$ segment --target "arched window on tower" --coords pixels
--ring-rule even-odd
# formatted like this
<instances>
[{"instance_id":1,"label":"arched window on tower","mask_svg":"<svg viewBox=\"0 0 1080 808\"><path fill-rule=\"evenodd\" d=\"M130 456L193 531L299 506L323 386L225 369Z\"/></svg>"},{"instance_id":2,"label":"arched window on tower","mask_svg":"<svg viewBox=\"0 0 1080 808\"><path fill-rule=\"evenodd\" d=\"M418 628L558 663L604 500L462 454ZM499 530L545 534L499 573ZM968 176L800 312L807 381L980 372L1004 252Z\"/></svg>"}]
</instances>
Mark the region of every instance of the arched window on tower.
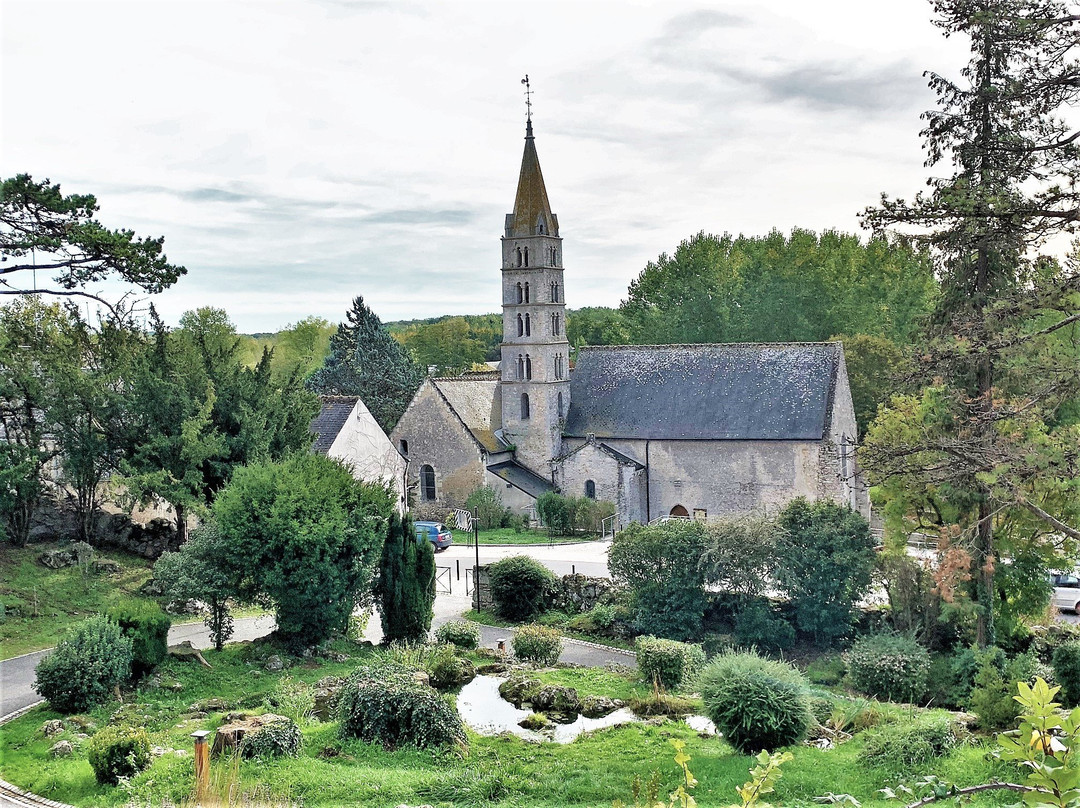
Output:
<instances>
[{"instance_id":1,"label":"arched window on tower","mask_svg":"<svg viewBox=\"0 0 1080 808\"><path fill-rule=\"evenodd\" d=\"M521 314L518 314L516 319L517 321L517 336L524 336L524 329L523 318Z\"/></svg>"},{"instance_id":2,"label":"arched window on tower","mask_svg":"<svg viewBox=\"0 0 1080 808\"><path fill-rule=\"evenodd\" d=\"M527 281L524 285L524 303L530 303L530 286Z\"/></svg>"},{"instance_id":3,"label":"arched window on tower","mask_svg":"<svg viewBox=\"0 0 1080 808\"><path fill-rule=\"evenodd\" d=\"M518 359L518 372L517 377L519 380L523 380L526 378L525 373L525 362L523 356L519 354Z\"/></svg>"},{"instance_id":4,"label":"arched window on tower","mask_svg":"<svg viewBox=\"0 0 1080 808\"><path fill-rule=\"evenodd\" d=\"M557 266L557 252L555 247L552 247L550 251L550 258L551 266L553 267Z\"/></svg>"},{"instance_id":5,"label":"arched window on tower","mask_svg":"<svg viewBox=\"0 0 1080 808\"><path fill-rule=\"evenodd\" d=\"M521 416L522 420L530 418L530 404L528 394L522 393L520 399Z\"/></svg>"},{"instance_id":6,"label":"arched window on tower","mask_svg":"<svg viewBox=\"0 0 1080 808\"><path fill-rule=\"evenodd\" d=\"M531 358L529 355L525 355L525 379L530 380L532 379L532 371Z\"/></svg>"},{"instance_id":7,"label":"arched window on tower","mask_svg":"<svg viewBox=\"0 0 1080 808\"><path fill-rule=\"evenodd\" d=\"M436 497L435 472L432 466L426 464L421 466L419 473L420 491L421 500L427 502L434 501Z\"/></svg>"},{"instance_id":8,"label":"arched window on tower","mask_svg":"<svg viewBox=\"0 0 1080 808\"><path fill-rule=\"evenodd\" d=\"M521 282L516 285L517 298L516 302L520 304L524 301L523 292L523 288Z\"/></svg>"},{"instance_id":9,"label":"arched window on tower","mask_svg":"<svg viewBox=\"0 0 1080 808\"><path fill-rule=\"evenodd\" d=\"M520 247L516 249L517 261L517 267L521 267L523 262L522 251Z\"/></svg>"},{"instance_id":10,"label":"arched window on tower","mask_svg":"<svg viewBox=\"0 0 1080 808\"><path fill-rule=\"evenodd\" d=\"M524 320L524 336L531 336L531 320L530 315L526 312Z\"/></svg>"},{"instance_id":11,"label":"arched window on tower","mask_svg":"<svg viewBox=\"0 0 1080 808\"><path fill-rule=\"evenodd\" d=\"M559 336L561 327L560 324L560 315L557 313L552 313L552 334L555 336Z\"/></svg>"},{"instance_id":12,"label":"arched window on tower","mask_svg":"<svg viewBox=\"0 0 1080 808\"><path fill-rule=\"evenodd\" d=\"M557 396L557 414L560 419L564 416L564 402L563 393L559 392Z\"/></svg>"},{"instance_id":13,"label":"arched window on tower","mask_svg":"<svg viewBox=\"0 0 1080 808\"><path fill-rule=\"evenodd\" d=\"M560 354L556 354L554 358L554 363L555 379L559 380L563 379L563 356Z\"/></svg>"},{"instance_id":14,"label":"arched window on tower","mask_svg":"<svg viewBox=\"0 0 1080 808\"><path fill-rule=\"evenodd\" d=\"M549 291L550 301L551 303L557 302L557 285L555 282L551 282Z\"/></svg>"},{"instance_id":15,"label":"arched window on tower","mask_svg":"<svg viewBox=\"0 0 1080 808\"><path fill-rule=\"evenodd\" d=\"M527 267L529 266L529 251L527 247L524 250L524 266Z\"/></svg>"},{"instance_id":16,"label":"arched window on tower","mask_svg":"<svg viewBox=\"0 0 1080 808\"><path fill-rule=\"evenodd\" d=\"M590 479L585 481L585 488L584 486L585 497L594 500L596 499L596 490L595 481Z\"/></svg>"}]
</instances>

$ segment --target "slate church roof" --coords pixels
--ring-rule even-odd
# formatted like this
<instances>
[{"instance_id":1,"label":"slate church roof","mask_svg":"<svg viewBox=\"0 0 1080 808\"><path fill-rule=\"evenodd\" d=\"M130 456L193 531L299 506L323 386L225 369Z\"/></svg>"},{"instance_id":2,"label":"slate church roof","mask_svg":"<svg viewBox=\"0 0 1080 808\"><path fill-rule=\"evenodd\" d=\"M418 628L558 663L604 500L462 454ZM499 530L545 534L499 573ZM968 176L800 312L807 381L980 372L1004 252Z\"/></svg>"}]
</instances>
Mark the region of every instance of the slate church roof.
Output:
<instances>
[{"instance_id":1,"label":"slate church roof","mask_svg":"<svg viewBox=\"0 0 1080 808\"><path fill-rule=\"evenodd\" d=\"M310 429L316 436L312 447L315 452L324 455L328 453L348 419L359 398L355 396L320 396L321 411L311 423Z\"/></svg>"},{"instance_id":2,"label":"slate church roof","mask_svg":"<svg viewBox=\"0 0 1080 808\"><path fill-rule=\"evenodd\" d=\"M654 439L718 440L821 440L828 428L836 382L843 355L841 343L788 343L784 344L744 344L582 347L571 377L571 402L564 434L571 437Z\"/></svg>"}]
</instances>

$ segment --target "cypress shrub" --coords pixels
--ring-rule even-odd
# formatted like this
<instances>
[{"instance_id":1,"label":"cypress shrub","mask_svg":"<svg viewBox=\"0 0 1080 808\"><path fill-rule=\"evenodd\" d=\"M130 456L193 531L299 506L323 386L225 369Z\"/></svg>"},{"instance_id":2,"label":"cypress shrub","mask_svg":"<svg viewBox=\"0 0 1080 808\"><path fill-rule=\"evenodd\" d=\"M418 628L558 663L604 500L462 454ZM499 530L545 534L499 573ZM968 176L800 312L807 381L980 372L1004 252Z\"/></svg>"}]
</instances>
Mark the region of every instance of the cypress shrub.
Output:
<instances>
[{"instance_id":1,"label":"cypress shrub","mask_svg":"<svg viewBox=\"0 0 1080 808\"><path fill-rule=\"evenodd\" d=\"M377 591L381 605L380 615L385 643L397 642L418 643L425 641L431 624L435 594L435 567L433 546L426 538L418 542L410 520L400 518L395 512L389 520L380 565L380 575Z\"/></svg>"},{"instance_id":2,"label":"cypress shrub","mask_svg":"<svg viewBox=\"0 0 1080 808\"><path fill-rule=\"evenodd\" d=\"M125 600L106 610L107 616L119 626L123 634L132 639L132 651L131 674L133 678L139 678L151 671L166 658L168 651L168 634L171 623L169 616L156 604L146 601Z\"/></svg>"}]
</instances>

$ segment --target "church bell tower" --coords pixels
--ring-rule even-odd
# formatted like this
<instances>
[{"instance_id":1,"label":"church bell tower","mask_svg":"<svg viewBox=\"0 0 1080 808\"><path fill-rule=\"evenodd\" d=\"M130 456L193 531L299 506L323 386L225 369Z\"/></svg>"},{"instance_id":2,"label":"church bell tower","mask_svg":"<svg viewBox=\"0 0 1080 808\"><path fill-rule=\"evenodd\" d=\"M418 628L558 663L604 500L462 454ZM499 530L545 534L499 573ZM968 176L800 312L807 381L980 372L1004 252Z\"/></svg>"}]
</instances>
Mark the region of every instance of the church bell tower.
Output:
<instances>
[{"instance_id":1,"label":"church bell tower","mask_svg":"<svg viewBox=\"0 0 1080 808\"><path fill-rule=\"evenodd\" d=\"M501 346L501 373L502 427L505 440L516 446L516 457L522 464L546 478L550 461L560 453L562 428L569 406L569 345L566 334L562 244L557 217L551 211L535 146L530 107L526 127L525 144L513 213L506 216L502 247L503 340Z\"/></svg>"}]
</instances>

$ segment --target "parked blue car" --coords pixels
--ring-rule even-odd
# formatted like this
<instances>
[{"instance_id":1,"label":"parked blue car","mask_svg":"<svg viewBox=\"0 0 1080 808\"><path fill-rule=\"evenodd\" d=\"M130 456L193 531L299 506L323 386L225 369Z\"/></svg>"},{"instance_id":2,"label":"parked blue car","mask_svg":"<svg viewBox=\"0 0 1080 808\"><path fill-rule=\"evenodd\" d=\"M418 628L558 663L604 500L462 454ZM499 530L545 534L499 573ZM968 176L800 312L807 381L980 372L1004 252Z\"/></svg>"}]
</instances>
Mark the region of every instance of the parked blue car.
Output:
<instances>
[{"instance_id":1,"label":"parked blue car","mask_svg":"<svg viewBox=\"0 0 1080 808\"><path fill-rule=\"evenodd\" d=\"M417 540L421 541L426 538L431 541L434 547L437 552L445 549L453 543L453 537L451 532L444 524L435 522L423 521L414 522Z\"/></svg>"}]
</instances>

